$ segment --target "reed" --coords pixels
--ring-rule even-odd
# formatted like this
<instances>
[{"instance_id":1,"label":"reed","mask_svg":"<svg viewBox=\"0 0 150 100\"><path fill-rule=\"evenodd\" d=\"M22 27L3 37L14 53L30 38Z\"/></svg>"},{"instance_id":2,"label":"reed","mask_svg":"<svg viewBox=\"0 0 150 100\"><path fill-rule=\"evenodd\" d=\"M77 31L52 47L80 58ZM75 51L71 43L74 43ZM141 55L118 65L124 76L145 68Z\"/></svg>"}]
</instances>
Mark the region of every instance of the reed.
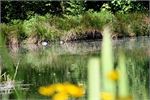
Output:
<instances>
[{"instance_id":1,"label":"reed","mask_svg":"<svg viewBox=\"0 0 150 100\"><path fill-rule=\"evenodd\" d=\"M99 100L100 98L100 94L99 96L100 92L100 60L97 58L91 58L88 63L88 100Z\"/></svg>"},{"instance_id":2,"label":"reed","mask_svg":"<svg viewBox=\"0 0 150 100\"><path fill-rule=\"evenodd\" d=\"M101 59L102 63L102 79L103 85L102 83L103 92L107 92L113 95L115 95L115 85L112 80L111 81L108 77L108 73L111 73L114 69L114 63L113 52L111 38L111 32L110 27L106 26L108 27L104 28L103 37L102 46L101 57L102 61ZM111 99L114 100L114 99L115 98Z\"/></svg>"}]
</instances>

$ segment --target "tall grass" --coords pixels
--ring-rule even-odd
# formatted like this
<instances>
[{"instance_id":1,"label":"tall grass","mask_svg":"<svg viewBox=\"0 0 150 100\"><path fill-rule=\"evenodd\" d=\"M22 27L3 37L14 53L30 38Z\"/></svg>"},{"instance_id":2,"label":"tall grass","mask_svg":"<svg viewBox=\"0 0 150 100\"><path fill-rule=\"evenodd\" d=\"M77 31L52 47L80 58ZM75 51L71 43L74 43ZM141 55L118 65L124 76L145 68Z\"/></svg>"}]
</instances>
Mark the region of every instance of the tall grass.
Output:
<instances>
[{"instance_id":1,"label":"tall grass","mask_svg":"<svg viewBox=\"0 0 150 100\"><path fill-rule=\"evenodd\" d=\"M119 94L118 94L120 97L120 99L127 98L130 96L129 89L129 79L128 81L129 78L128 77L126 64L125 60L126 62L125 57L125 56L122 50L121 52L120 50L119 55L118 61L119 59L118 63L119 61L118 68L119 74L120 76L118 82Z\"/></svg>"},{"instance_id":2,"label":"tall grass","mask_svg":"<svg viewBox=\"0 0 150 100\"><path fill-rule=\"evenodd\" d=\"M136 52L130 51L128 52L132 52L130 54L126 53L130 58L129 58L125 61L127 61L127 66L128 70L129 68L131 69L127 71L129 72L127 73L132 73L127 77L129 77L132 91L131 91L135 100L138 99L146 99L150 97L148 96L149 90L147 88L147 87L149 84L149 74L146 73L148 73L149 65L149 55L145 54L147 53L140 49L137 49ZM136 54L137 55L135 60L135 58L136 57L132 56ZM143 52L145 56L141 56L142 54ZM141 90L143 91L141 94ZM132 93L136 93L137 94L134 94ZM143 76L144 74L144 78Z\"/></svg>"},{"instance_id":3,"label":"tall grass","mask_svg":"<svg viewBox=\"0 0 150 100\"><path fill-rule=\"evenodd\" d=\"M16 100L17 98L18 100L23 98L23 96L18 88L15 88L15 81L17 80L15 80L17 73L19 65L17 63L16 69L15 71L15 66L11 57L9 54L8 50L5 44L6 40L5 41L6 36L5 38L3 33L2 35L0 31L0 59L1 57L0 61L1 59L0 69L0 85L2 85L1 88L3 89L4 87L4 90L8 88L8 94L11 89L10 87L13 86L13 88L15 91ZM7 93L1 94L0 95L1 97L2 95L2 100L9 100L9 93L8 95L6 90L5 92ZM2 69L5 69L5 72L2 72ZM1 83L2 81L4 83L2 84Z\"/></svg>"},{"instance_id":4,"label":"tall grass","mask_svg":"<svg viewBox=\"0 0 150 100\"><path fill-rule=\"evenodd\" d=\"M8 75L10 75L11 80L14 73L14 66L9 54L8 53L8 52L6 48L5 41L4 43L4 38L2 34L0 34L0 57L2 61L1 61L3 64L5 69L6 68L8 71Z\"/></svg>"}]
</instances>

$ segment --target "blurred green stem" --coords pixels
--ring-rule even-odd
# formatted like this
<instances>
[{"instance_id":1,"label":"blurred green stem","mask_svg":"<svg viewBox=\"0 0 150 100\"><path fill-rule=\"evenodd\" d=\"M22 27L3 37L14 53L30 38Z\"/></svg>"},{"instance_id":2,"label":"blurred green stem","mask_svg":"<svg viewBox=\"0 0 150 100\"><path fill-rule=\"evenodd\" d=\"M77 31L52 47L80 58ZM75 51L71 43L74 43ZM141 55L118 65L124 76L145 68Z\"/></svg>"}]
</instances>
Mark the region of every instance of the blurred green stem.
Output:
<instances>
[{"instance_id":1,"label":"blurred green stem","mask_svg":"<svg viewBox=\"0 0 150 100\"><path fill-rule=\"evenodd\" d=\"M89 60L88 67L88 88L89 86L88 90L89 88L88 93L88 97L89 95L88 100L100 100L100 63L98 58L92 58Z\"/></svg>"},{"instance_id":2,"label":"blurred green stem","mask_svg":"<svg viewBox=\"0 0 150 100\"><path fill-rule=\"evenodd\" d=\"M104 28L103 34L102 49L101 53L102 59L102 79L103 85L102 83L103 91L103 92L107 92L113 95L114 98L115 95L115 85L113 81L109 79L108 78L108 73L112 72L114 68L112 67L114 67L113 64L114 66L113 52L111 40L111 35L110 26L109 28L108 26Z\"/></svg>"}]
</instances>

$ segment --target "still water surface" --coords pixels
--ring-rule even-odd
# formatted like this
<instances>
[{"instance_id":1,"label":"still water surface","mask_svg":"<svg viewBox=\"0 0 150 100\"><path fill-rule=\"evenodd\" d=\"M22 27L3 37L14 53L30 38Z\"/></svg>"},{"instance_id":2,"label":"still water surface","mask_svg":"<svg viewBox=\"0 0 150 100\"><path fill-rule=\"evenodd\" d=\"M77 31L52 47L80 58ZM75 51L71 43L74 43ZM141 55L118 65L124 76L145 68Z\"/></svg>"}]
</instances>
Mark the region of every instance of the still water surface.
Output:
<instances>
[{"instance_id":1,"label":"still water surface","mask_svg":"<svg viewBox=\"0 0 150 100\"><path fill-rule=\"evenodd\" d=\"M83 41L73 42L61 44L57 43L53 44L49 44L48 46L39 46L28 44L30 45L23 45L19 48L13 48L9 49L10 51L10 55L12 56L14 63L19 65L18 70L16 77L17 80L22 83L22 86L24 86L29 89L25 89L21 90L22 98L27 99L50 99L47 97L41 96L38 92L37 90L39 86L47 85L60 82L69 82L77 84L83 84L86 88L87 82L87 63L89 58L95 56L97 57L100 56L101 44L101 40L94 40L96 41L90 40L92 41ZM127 65L130 87L130 91L134 99L135 100L150 100L149 95L149 69L150 59L149 61L150 55L150 37L140 37L136 38L127 38L119 40L113 40L113 44L114 56L116 60L118 56L117 56L119 48L123 49L127 58ZM16 98L14 94L13 93L9 95L9 98L14 99ZM82 98L80 99L82 100L86 100L86 96ZM117 62L115 62L115 66L117 66Z\"/></svg>"}]
</instances>

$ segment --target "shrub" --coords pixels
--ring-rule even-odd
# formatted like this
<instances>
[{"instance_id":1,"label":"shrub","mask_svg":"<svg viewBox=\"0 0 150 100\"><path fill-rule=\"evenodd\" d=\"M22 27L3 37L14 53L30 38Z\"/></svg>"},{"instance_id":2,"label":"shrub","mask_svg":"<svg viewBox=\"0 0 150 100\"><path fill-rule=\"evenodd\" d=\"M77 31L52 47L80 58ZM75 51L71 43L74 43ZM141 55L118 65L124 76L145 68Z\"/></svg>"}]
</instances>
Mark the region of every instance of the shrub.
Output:
<instances>
[{"instance_id":1,"label":"shrub","mask_svg":"<svg viewBox=\"0 0 150 100\"><path fill-rule=\"evenodd\" d=\"M46 18L45 16L37 16L37 15L33 17L29 20L24 21L23 25L25 34L29 37L32 36L37 35L40 40L44 40L44 39L48 40L52 40L56 39L57 40L59 35L58 34L60 33L56 28L53 23L49 20L49 17L50 17L51 20L52 16L49 16L47 14Z\"/></svg>"},{"instance_id":2,"label":"shrub","mask_svg":"<svg viewBox=\"0 0 150 100\"><path fill-rule=\"evenodd\" d=\"M55 23L53 25L57 26L55 27L61 30L67 31L80 25L80 18L81 17L77 16L68 15L63 18L56 18L58 17L54 18L54 21L56 21L52 23Z\"/></svg>"},{"instance_id":3,"label":"shrub","mask_svg":"<svg viewBox=\"0 0 150 100\"><path fill-rule=\"evenodd\" d=\"M131 22L130 20L131 27L132 25L133 30L136 34L136 35L140 36L138 35L148 35L149 31L148 33L148 28L149 22L148 24L145 20L144 22L145 18L147 18L147 16L142 13L134 13L129 15L131 19L132 18Z\"/></svg>"},{"instance_id":4,"label":"shrub","mask_svg":"<svg viewBox=\"0 0 150 100\"><path fill-rule=\"evenodd\" d=\"M35 34L36 30L35 26L37 21L36 18L33 17L29 20L25 20L23 23L23 29L27 37L30 37L31 35L35 35L36 33Z\"/></svg>"},{"instance_id":5,"label":"shrub","mask_svg":"<svg viewBox=\"0 0 150 100\"><path fill-rule=\"evenodd\" d=\"M85 9L84 5L84 1L80 0L82 1L78 0L80 1L76 0L69 0L66 2L67 4L65 11L65 14L68 15L76 16L79 15L83 13Z\"/></svg>"},{"instance_id":6,"label":"shrub","mask_svg":"<svg viewBox=\"0 0 150 100\"><path fill-rule=\"evenodd\" d=\"M132 37L134 35L146 35L148 32L148 24L145 23L144 20L146 18L146 14L145 16L144 14L135 12L136 13L130 13L126 14L118 13L115 14L116 18L117 19L113 20L113 25L114 31L119 33L122 34L131 36L132 33Z\"/></svg>"},{"instance_id":7,"label":"shrub","mask_svg":"<svg viewBox=\"0 0 150 100\"><path fill-rule=\"evenodd\" d=\"M114 18L113 14L110 13L112 12L107 11L93 12L90 10L91 11L87 11L83 16L81 20L81 24L82 23L84 27L90 28L97 29L101 30L105 24L111 23L113 20L113 16Z\"/></svg>"},{"instance_id":8,"label":"shrub","mask_svg":"<svg viewBox=\"0 0 150 100\"><path fill-rule=\"evenodd\" d=\"M12 20L11 23L7 24L0 24L1 29L1 33L5 36L7 42L13 38L14 38L20 41L23 39L27 38L26 37L23 31L22 22L23 21L17 20Z\"/></svg>"}]
</instances>

